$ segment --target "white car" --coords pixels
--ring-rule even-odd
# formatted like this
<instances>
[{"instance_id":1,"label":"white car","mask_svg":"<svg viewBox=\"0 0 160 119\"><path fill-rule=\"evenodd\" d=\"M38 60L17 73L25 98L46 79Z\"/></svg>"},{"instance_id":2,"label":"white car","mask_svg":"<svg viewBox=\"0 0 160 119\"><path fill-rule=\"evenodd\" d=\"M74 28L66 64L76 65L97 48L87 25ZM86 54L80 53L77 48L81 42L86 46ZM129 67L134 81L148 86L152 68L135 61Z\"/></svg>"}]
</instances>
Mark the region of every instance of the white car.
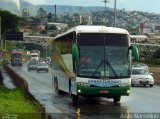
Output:
<instances>
[{"instance_id":1,"label":"white car","mask_svg":"<svg viewBox=\"0 0 160 119\"><path fill-rule=\"evenodd\" d=\"M149 70L143 67L135 67L133 68L132 66L132 70L131 83L132 86L139 85L147 86L148 85L151 87L153 87L154 83L154 79L152 75L150 74L153 74L149 72Z\"/></svg>"},{"instance_id":2,"label":"white car","mask_svg":"<svg viewBox=\"0 0 160 119\"><path fill-rule=\"evenodd\" d=\"M49 72L49 68L48 64L44 63L45 62L40 62L37 67L37 72L42 71L44 71Z\"/></svg>"},{"instance_id":3,"label":"white car","mask_svg":"<svg viewBox=\"0 0 160 119\"><path fill-rule=\"evenodd\" d=\"M140 67L147 68L145 69L149 70L148 66L145 64L134 64L133 63L132 68Z\"/></svg>"}]
</instances>

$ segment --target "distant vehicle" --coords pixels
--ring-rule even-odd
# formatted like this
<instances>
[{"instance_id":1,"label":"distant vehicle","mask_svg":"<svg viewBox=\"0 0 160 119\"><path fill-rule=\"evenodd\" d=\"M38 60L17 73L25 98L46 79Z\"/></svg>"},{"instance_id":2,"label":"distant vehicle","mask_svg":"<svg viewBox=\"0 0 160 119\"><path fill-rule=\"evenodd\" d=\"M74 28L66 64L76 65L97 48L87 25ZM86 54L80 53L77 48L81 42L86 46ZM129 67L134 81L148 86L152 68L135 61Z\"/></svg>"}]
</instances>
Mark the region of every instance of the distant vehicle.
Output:
<instances>
[{"instance_id":1,"label":"distant vehicle","mask_svg":"<svg viewBox=\"0 0 160 119\"><path fill-rule=\"evenodd\" d=\"M50 57L46 57L48 58L42 60L50 66L51 64L51 58Z\"/></svg>"},{"instance_id":2,"label":"distant vehicle","mask_svg":"<svg viewBox=\"0 0 160 119\"><path fill-rule=\"evenodd\" d=\"M132 66L132 70L131 83L132 86L139 85L147 86L148 85L151 87L153 87L154 83L154 79L152 75L150 74L153 74L149 72L149 70L142 66L141 67L139 66L140 67L135 67L133 68Z\"/></svg>"},{"instance_id":3,"label":"distant vehicle","mask_svg":"<svg viewBox=\"0 0 160 119\"><path fill-rule=\"evenodd\" d=\"M11 52L11 65L14 66L22 66L23 64L23 49L12 49Z\"/></svg>"},{"instance_id":4,"label":"distant vehicle","mask_svg":"<svg viewBox=\"0 0 160 119\"><path fill-rule=\"evenodd\" d=\"M48 57L46 58L48 62L49 60L51 63L51 57Z\"/></svg>"},{"instance_id":5,"label":"distant vehicle","mask_svg":"<svg viewBox=\"0 0 160 119\"><path fill-rule=\"evenodd\" d=\"M40 59L40 51L38 50L31 50L30 53L30 60L33 60L34 59L39 61Z\"/></svg>"},{"instance_id":6,"label":"distant vehicle","mask_svg":"<svg viewBox=\"0 0 160 119\"><path fill-rule=\"evenodd\" d=\"M27 70L29 71L32 70L37 70L38 61L36 60L30 60L28 64Z\"/></svg>"},{"instance_id":7,"label":"distant vehicle","mask_svg":"<svg viewBox=\"0 0 160 119\"><path fill-rule=\"evenodd\" d=\"M49 71L49 69L48 64L44 63L45 62L40 62L37 67L37 72L42 71L50 72Z\"/></svg>"},{"instance_id":8,"label":"distant vehicle","mask_svg":"<svg viewBox=\"0 0 160 119\"><path fill-rule=\"evenodd\" d=\"M11 61L6 59L5 59L2 61L6 64L11 64Z\"/></svg>"},{"instance_id":9,"label":"distant vehicle","mask_svg":"<svg viewBox=\"0 0 160 119\"><path fill-rule=\"evenodd\" d=\"M40 58L39 62L42 62L43 60L44 59Z\"/></svg>"}]
</instances>

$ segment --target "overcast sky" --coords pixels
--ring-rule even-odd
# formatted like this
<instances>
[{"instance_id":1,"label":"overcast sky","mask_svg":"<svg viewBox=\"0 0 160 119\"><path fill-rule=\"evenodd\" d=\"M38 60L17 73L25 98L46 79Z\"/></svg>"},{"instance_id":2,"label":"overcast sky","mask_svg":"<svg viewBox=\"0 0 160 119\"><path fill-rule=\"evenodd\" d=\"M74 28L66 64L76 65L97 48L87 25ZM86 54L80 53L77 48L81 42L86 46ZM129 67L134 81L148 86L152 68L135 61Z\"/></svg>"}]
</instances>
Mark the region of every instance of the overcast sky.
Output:
<instances>
[{"instance_id":1,"label":"overcast sky","mask_svg":"<svg viewBox=\"0 0 160 119\"><path fill-rule=\"evenodd\" d=\"M160 0L117 0L117 9L120 9L125 8L127 10L133 10L142 11L151 12L160 13ZM36 5L37 4L45 4L52 5L50 4L65 5L82 6L104 6L103 0L24 0L26 1ZM107 7L113 8L114 6L114 1L116 0L108 0L111 1L107 3Z\"/></svg>"}]
</instances>

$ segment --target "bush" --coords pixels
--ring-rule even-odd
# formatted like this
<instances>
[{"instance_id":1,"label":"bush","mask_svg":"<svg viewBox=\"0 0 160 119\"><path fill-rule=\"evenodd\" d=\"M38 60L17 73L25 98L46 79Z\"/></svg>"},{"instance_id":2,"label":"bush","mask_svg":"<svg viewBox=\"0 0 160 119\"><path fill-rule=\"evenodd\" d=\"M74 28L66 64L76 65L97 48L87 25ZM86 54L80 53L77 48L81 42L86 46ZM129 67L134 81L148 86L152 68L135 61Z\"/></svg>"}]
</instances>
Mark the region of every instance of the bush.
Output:
<instances>
[{"instance_id":1,"label":"bush","mask_svg":"<svg viewBox=\"0 0 160 119\"><path fill-rule=\"evenodd\" d=\"M160 59L155 59L154 62L154 64L159 65L160 65Z\"/></svg>"},{"instance_id":2,"label":"bush","mask_svg":"<svg viewBox=\"0 0 160 119\"><path fill-rule=\"evenodd\" d=\"M5 119L9 119L7 115L11 116L12 119L12 115L14 119L18 117L18 119L41 119L40 114L41 113L37 112L36 107L38 107L38 103L37 105L34 105L29 101L25 98L25 96L24 92L20 89L13 89L11 90L6 88L2 86L0 86L0 119L1 119L1 117Z\"/></svg>"}]
</instances>

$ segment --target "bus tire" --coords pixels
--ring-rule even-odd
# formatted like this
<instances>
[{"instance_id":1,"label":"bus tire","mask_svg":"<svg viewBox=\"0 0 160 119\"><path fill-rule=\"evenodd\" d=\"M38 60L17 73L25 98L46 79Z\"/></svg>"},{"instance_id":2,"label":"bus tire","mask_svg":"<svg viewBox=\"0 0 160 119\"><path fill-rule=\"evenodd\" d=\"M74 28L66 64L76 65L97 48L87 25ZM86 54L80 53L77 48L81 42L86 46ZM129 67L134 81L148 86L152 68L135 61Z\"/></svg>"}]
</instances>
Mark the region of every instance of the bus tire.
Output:
<instances>
[{"instance_id":1,"label":"bus tire","mask_svg":"<svg viewBox=\"0 0 160 119\"><path fill-rule=\"evenodd\" d=\"M61 93L61 92L58 88L58 80L56 79L54 79L54 83L55 93L58 95L62 94Z\"/></svg>"},{"instance_id":2,"label":"bus tire","mask_svg":"<svg viewBox=\"0 0 160 119\"><path fill-rule=\"evenodd\" d=\"M78 101L78 96L73 94L72 95L72 101L73 103L77 103Z\"/></svg>"},{"instance_id":3,"label":"bus tire","mask_svg":"<svg viewBox=\"0 0 160 119\"><path fill-rule=\"evenodd\" d=\"M122 96L115 96L114 98L113 96L114 103L116 103L120 101L121 97Z\"/></svg>"}]
</instances>

